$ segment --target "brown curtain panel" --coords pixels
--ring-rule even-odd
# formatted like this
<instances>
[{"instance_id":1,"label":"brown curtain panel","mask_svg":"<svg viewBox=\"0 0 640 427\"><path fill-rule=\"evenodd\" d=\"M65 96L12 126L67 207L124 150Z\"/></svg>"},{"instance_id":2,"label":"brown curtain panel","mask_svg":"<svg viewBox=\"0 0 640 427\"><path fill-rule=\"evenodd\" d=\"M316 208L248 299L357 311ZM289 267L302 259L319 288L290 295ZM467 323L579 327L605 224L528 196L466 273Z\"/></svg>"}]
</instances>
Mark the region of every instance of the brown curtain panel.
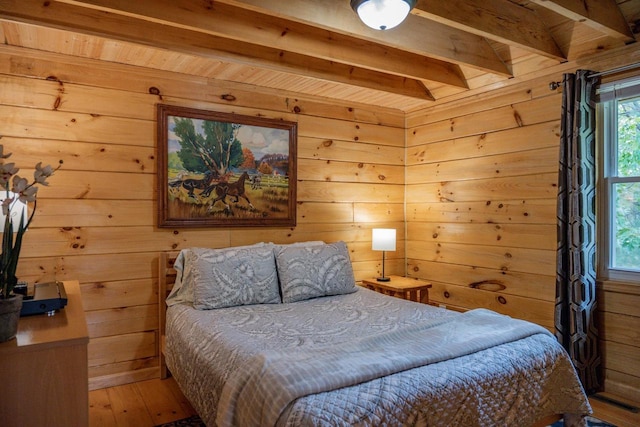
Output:
<instances>
[{"instance_id":1,"label":"brown curtain panel","mask_svg":"<svg viewBox=\"0 0 640 427\"><path fill-rule=\"evenodd\" d=\"M555 335L570 355L586 391L592 394L600 389L600 368L601 362L598 345L598 332L596 322L596 253L595 182L595 89L597 81L588 77L589 71L579 70L574 74L565 74L563 80L563 95L557 215L558 219L558 237L555 316Z\"/></svg>"}]
</instances>

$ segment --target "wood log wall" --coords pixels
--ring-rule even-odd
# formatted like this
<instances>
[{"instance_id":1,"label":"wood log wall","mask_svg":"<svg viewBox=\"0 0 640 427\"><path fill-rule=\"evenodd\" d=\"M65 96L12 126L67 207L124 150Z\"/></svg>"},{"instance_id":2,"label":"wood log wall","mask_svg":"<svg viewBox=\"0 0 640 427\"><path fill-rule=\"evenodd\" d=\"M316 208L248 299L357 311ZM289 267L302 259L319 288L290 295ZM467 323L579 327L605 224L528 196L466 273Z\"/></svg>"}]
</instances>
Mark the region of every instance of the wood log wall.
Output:
<instances>
[{"instance_id":1,"label":"wood log wall","mask_svg":"<svg viewBox=\"0 0 640 427\"><path fill-rule=\"evenodd\" d=\"M433 303L457 310L485 307L502 313L536 322L552 330L554 325L556 242L556 206L560 121L562 100L561 89L550 90L549 83L563 80L561 72L544 76L538 75L509 87L443 104L407 116L406 232L407 274L433 282L430 298ZM601 344L606 391L640 402L640 295L637 284L599 283ZM592 62L592 69L605 70L628 64L639 50L635 48ZM568 73L582 67L574 63L563 66Z\"/></svg>"},{"instance_id":2,"label":"wood log wall","mask_svg":"<svg viewBox=\"0 0 640 427\"><path fill-rule=\"evenodd\" d=\"M267 241L282 243L310 240L345 241L349 247L357 280L381 274L381 253L371 251L371 228L390 227L398 229L398 251L388 254L387 271L392 274L404 274L404 113L371 107L351 106L299 99L245 85L235 85L215 80L2 46L0 50L0 140L24 176L30 176L37 161L55 165L61 158L65 164L50 180L50 187L40 188L36 216L25 238L19 268L19 278L31 281L79 279L90 332L89 357L90 387L94 389L158 376L157 333L157 253L191 246L224 247ZM156 227L156 103L161 103L281 119L298 122L298 187L297 224L296 228L256 228L160 229Z\"/></svg>"},{"instance_id":3,"label":"wood log wall","mask_svg":"<svg viewBox=\"0 0 640 427\"><path fill-rule=\"evenodd\" d=\"M438 110L410 119L407 140L407 249L409 274L434 281L430 299L449 308L467 309L479 306L487 307L552 328L555 296L556 206L561 94L540 88L528 88L500 98L505 102L487 109L485 102L476 102L477 111L470 109L461 113L454 109L443 112Z\"/></svg>"},{"instance_id":4,"label":"wood log wall","mask_svg":"<svg viewBox=\"0 0 640 427\"><path fill-rule=\"evenodd\" d=\"M636 283L604 282L598 291L599 311L599 327L604 370L604 385L606 391L625 398L635 402L640 402L640 286Z\"/></svg>"},{"instance_id":5,"label":"wood log wall","mask_svg":"<svg viewBox=\"0 0 640 427\"><path fill-rule=\"evenodd\" d=\"M337 105L221 81L16 48L0 46L0 141L23 172L30 172L36 162L55 164L61 158L65 165L40 192L36 218L26 236L18 274L28 280L79 279L91 337L89 349L90 385L91 389L157 377L157 252L192 246L224 247L261 241L288 242L310 240L347 241L358 279L379 274L380 254L370 250L371 227L394 227L399 231L398 252L388 253L387 272L402 275L407 267L408 274L433 281L432 301L454 309L485 307L553 327L555 244L555 201L561 92L548 90L549 81L560 81L560 75L536 76L508 87L468 97L409 115L358 105ZM297 228L209 229L157 229L156 224L156 138L155 105L160 102L212 110L285 119L299 122ZM640 299L635 285L606 284L601 290L601 321L607 390L640 401L640 348L638 342ZM635 60L639 54L626 52L591 64L594 69L608 69ZM566 70L578 68L576 64L566 64Z\"/></svg>"}]
</instances>

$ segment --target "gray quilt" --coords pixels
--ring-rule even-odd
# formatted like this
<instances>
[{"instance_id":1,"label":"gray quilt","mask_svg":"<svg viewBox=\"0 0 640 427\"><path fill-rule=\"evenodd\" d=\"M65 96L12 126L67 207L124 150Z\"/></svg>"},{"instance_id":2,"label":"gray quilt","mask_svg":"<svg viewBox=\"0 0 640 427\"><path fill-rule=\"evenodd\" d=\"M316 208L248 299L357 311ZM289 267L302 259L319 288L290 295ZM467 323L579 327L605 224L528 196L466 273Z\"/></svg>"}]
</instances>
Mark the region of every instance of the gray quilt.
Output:
<instances>
[{"instance_id":1,"label":"gray quilt","mask_svg":"<svg viewBox=\"0 0 640 427\"><path fill-rule=\"evenodd\" d=\"M384 296L362 289L353 294L275 305L257 305L202 311L181 303L169 309L167 319L167 364L183 390L207 425L351 426L355 425L478 426L501 425L527 426L548 414L567 413L566 424L582 425L581 417L591 410L565 352L545 330L529 323L516 321L483 310L462 314ZM499 329L506 332L500 336L492 332ZM475 331L468 329L467 323L474 325Z\"/></svg>"}]
</instances>

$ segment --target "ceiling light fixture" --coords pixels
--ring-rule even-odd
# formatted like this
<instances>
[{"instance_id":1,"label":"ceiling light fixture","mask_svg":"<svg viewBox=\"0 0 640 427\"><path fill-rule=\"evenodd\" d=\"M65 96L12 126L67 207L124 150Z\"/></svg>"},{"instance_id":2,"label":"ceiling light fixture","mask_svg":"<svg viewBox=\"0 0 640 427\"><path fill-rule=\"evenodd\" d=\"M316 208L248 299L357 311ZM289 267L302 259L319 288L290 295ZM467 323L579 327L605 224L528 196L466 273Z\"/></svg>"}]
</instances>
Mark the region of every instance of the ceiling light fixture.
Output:
<instances>
[{"instance_id":1,"label":"ceiling light fixture","mask_svg":"<svg viewBox=\"0 0 640 427\"><path fill-rule=\"evenodd\" d=\"M416 5L416 0L351 0L350 4L352 8L359 16L363 23L372 28L378 30L387 30L395 27L405 20L410 11Z\"/></svg>"}]
</instances>

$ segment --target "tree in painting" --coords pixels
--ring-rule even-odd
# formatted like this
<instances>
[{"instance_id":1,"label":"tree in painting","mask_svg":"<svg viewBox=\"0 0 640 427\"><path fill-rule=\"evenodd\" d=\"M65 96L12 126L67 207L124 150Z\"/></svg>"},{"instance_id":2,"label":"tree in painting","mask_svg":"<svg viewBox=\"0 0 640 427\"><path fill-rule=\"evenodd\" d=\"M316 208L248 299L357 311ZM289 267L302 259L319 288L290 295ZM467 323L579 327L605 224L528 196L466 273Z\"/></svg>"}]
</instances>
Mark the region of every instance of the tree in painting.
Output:
<instances>
[{"instance_id":1,"label":"tree in painting","mask_svg":"<svg viewBox=\"0 0 640 427\"><path fill-rule=\"evenodd\" d=\"M244 169L254 169L255 167L255 161L256 163L255 157L252 151L248 148L244 148L242 149L244 160L241 166L240 167Z\"/></svg>"},{"instance_id":2,"label":"tree in painting","mask_svg":"<svg viewBox=\"0 0 640 427\"><path fill-rule=\"evenodd\" d=\"M203 173L210 172L217 177L222 177L232 168L241 165L244 159L241 143L237 140L236 135L240 125L232 123L213 121L203 121L202 134L197 132L192 119L175 117L174 121L175 125L174 131L182 148L177 153L185 169L192 172Z\"/></svg>"}]
</instances>

